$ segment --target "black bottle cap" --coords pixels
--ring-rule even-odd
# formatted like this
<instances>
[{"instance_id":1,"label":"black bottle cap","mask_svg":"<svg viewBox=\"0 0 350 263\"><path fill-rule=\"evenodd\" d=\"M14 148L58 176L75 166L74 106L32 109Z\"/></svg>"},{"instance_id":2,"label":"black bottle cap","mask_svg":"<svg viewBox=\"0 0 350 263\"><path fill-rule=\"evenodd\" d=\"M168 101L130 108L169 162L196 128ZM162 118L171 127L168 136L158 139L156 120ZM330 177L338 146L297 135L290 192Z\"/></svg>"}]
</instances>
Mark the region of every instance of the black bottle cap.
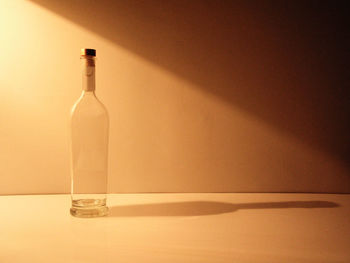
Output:
<instances>
[{"instance_id":1,"label":"black bottle cap","mask_svg":"<svg viewBox=\"0 0 350 263\"><path fill-rule=\"evenodd\" d=\"M83 48L82 50L81 48L81 56L91 56L96 57L96 50L94 49Z\"/></svg>"}]
</instances>

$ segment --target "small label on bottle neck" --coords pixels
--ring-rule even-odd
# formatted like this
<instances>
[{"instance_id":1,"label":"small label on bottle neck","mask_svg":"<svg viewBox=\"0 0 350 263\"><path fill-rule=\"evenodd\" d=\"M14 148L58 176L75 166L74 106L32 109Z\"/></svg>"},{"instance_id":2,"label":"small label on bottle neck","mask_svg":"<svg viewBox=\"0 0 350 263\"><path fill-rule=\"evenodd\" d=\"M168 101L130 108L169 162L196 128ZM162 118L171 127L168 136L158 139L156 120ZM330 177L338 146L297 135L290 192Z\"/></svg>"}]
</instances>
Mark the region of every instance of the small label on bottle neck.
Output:
<instances>
[{"instance_id":1,"label":"small label on bottle neck","mask_svg":"<svg viewBox=\"0 0 350 263\"><path fill-rule=\"evenodd\" d=\"M83 74L86 76L91 76L93 75L95 71L95 67L86 66L83 71Z\"/></svg>"},{"instance_id":2,"label":"small label on bottle neck","mask_svg":"<svg viewBox=\"0 0 350 263\"><path fill-rule=\"evenodd\" d=\"M87 66L83 68L83 90L88 91L94 91L95 89L95 67Z\"/></svg>"}]
</instances>

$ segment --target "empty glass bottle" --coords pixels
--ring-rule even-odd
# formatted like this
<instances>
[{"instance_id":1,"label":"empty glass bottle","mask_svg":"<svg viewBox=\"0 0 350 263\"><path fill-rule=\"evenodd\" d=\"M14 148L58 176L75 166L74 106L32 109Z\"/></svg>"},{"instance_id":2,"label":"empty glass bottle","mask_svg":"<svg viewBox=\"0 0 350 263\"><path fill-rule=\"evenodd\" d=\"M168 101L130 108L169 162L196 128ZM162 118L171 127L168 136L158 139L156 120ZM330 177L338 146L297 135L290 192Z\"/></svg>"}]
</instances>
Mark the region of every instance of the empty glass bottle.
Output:
<instances>
[{"instance_id":1,"label":"empty glass bottle","mask_svg":"<svg viewBox=\"0 0 350 263\"><path fill-rule=\"evenodd\" d=\"M107 183L109 120L107 111L105 107L97 98L95 94L95 63L96 51L93 49L81 49L81 56L83 87L82 94L78 100L74 105L71 112L70 128L71 164L71 189L72 205L70 212L73 216L82 217L94 217L107 215L108 209L106 205Z\"/></svg>"}]
</instances>

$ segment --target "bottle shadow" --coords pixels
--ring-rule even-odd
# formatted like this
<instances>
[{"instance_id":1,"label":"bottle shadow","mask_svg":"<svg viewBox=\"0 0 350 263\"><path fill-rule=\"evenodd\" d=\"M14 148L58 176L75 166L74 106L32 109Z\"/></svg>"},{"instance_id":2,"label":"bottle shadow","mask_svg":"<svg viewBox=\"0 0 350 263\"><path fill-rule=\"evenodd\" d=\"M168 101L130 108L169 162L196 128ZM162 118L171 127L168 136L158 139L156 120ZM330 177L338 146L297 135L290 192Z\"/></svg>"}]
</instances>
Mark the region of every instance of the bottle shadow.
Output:
<instances>
[{"instance_id":1,"label":"bottle shadow","mask_svg":"<svg viewBox=\"0 0 350 263\"><path fill-rule=\"evenodd\" d=\"M341 206L335 202L325 201L294 201L272 202L237 203L233 203L210 201L188 201L186 202L173 202L149 204L122 205L109 207L109 217L151 217L158 216L156 217L175 216L197 216L221 214L234 212L239 210L250 209L275 209L298 208L303 208L307 209L316 208L333 208Z\"/></svg>"}]
</instances>

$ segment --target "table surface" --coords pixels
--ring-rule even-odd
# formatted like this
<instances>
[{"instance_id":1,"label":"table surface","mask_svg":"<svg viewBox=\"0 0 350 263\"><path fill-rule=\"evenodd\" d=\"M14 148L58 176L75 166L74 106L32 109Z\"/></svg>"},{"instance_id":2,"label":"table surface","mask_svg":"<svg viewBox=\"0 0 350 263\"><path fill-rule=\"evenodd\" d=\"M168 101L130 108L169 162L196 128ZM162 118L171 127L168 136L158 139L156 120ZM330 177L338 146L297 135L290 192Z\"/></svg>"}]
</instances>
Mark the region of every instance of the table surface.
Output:
<instances>
[{"instance_id":1,"label":"table surface","mask_svg":"<svg viewBox=\"0 0 350 263\"><path fill-rule=\"evenodd\" d=\"M69 214L70 202L70 195L34 195L0 196L0 263L23 262L85 262L119 262L123 263L164 262L176 263L193 262L269 262L350 262L350 195L316 194L236 194L113 194L108 196L109 216L101 218L74 218Z\"/></svg>"}]
</instances>

